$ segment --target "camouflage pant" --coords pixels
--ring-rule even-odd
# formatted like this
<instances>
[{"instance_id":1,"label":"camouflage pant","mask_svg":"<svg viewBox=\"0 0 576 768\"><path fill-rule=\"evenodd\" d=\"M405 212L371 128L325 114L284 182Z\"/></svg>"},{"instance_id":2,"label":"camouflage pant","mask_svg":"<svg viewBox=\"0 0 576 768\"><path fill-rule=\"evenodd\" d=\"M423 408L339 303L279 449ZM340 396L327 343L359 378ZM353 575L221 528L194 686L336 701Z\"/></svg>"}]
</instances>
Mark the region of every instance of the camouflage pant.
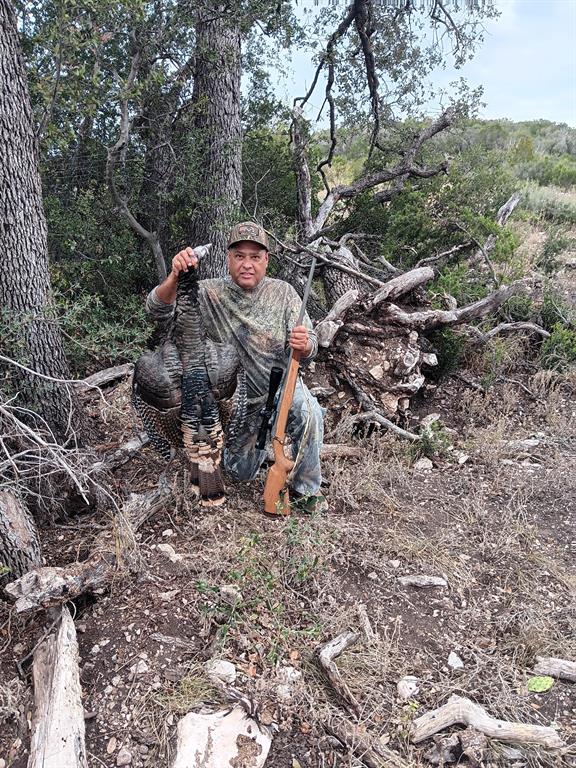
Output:
<instances>
[{"instance_id":1,"label":"camouflage pant","mask_svg":"<svg viewBox=\"0 0 576 768\"><path fill-rule=\"evenodd\" d=\"M287 480L292 490L305 495L315 495L319 493L321 482L320 451L323 441L323 410L299 378L296 387L294 397L287 424L287 432L292 441L292 458L295 458L295 465ZM235 481L248 481L254 479L268 454L268 449L258 450L255 446L261 419L260 414L261 402L258 406L248 411L246 430L234 452L224 448L223 461L225 470Z\"/></svg>"}]
</instances>

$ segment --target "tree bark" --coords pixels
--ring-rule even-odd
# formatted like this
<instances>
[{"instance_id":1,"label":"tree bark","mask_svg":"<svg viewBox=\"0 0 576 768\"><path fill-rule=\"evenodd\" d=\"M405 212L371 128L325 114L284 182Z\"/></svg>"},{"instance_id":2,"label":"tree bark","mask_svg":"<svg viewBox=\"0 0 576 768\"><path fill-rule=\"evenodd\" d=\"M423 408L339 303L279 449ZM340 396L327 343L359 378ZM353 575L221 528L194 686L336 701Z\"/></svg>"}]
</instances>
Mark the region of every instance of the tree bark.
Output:
<instances>
[{"instance_id":1,"label":"tree bark","mask_svg":"<svg viewBox=\"0 0 576 768\"><path fill-rule=\"evenodd\" d=\"M84 711L82 706L79 673L79 657L75 626L68 609L65 605L61 610L61 620L57 632L43 641L35 651L33 669L35 709L32 731L28 768L88 768L85 743Z\"/></svg>"},{"instance_id":2,"label":"tree bark","mask_svg":"<svg viewBox=\"0 0 576 768\"><path fill-rule=\"evenodd\" d=\"M70 379L60 332L51 314L52 301L48 268L47 233L37 161L33 119L23 61L19 43L15 17L8 0L0 0L0 161L0 324L3 343L10 353L30 368L54 378ZM78 409L74 395L69 394L57 383L42 381L20 370L10 370L12 381L22 398L19 403L28 405L42 415L58 438L63 439L69 435L69 409L73 411L72 427L78 427Z\"/></svg>"},{"instance_id":3,"label":"tree bark","mask_svg":"<svg viewBox=\"0 0 576 768\"><path fill-rule=\"evenodd\" d=\"M0 490L0 567L4 566L8 570L5 576L0 576L0 585L4 584L9 580L13 580L21 576L33 567L41 565L41 548L37 529L34 520L23 502L15 492L8 490Z\"/></svg>"},{"instance_id":4,"label":"tree bark","mask_svg":"<svg viewBox=\"0 0 576 768\"><path fill-rule=\"evenodd\" d=\"M192 214L189 232L190 245L211 242L213 246L210 256L199 264L200 278L227 275L226 249L228 233L238 214L242 194L240 89L241 81L240 34L238 23L233 15L227 18L213 9L200 8L197 15L196 34L196 68L193 97L195 113L191 147L198 170L197 188L193 190L195 207Z\"/></svg>"}]
</instances>

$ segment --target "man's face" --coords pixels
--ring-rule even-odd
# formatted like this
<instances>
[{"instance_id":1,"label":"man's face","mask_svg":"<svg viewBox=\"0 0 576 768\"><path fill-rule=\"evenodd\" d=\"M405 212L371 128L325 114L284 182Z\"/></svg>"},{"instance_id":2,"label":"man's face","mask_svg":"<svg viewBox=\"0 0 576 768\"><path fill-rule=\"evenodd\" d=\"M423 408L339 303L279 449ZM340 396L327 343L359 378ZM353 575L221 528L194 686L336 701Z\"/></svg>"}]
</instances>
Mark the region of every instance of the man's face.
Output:
<instances>
[{"instance_id":1,"label":"man's face","mask_svg":"<svg viewBox=\"0 0 576 768\"><path fill-rule=\"evenodd\" d=\"M228 251L228 263L229 271L233 281L245 290L251 290L256 287L265 275L268 263L268 253L265 248L258 244L250 241L241 241L231 246Z\"/></svg>"}]
</instances>

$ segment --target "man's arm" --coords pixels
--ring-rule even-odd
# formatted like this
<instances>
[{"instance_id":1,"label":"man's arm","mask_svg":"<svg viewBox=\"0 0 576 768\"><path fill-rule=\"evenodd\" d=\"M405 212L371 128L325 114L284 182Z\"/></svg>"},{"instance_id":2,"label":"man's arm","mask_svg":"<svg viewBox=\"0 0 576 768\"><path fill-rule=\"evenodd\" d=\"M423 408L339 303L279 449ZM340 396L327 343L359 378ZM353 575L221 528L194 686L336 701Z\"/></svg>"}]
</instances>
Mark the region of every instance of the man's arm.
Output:
<instances>
[{"instance_id":1,"label":"man's arm","mask_svg":"<svg viewBox=\"0 0 576 768\"><path fill-rule=\"evenodd\" d=\"M198 264L198 260L191 247L187 247L178 253L172 260L172 268L166 279L156 288L156 297L165 304L171 304L175 302L177 290L178 278L181 271L187 271L191 267L196 268Z\"/></svg>"},{"instance_id":2,"label":"man's arm","mask_svg":"<svg viewBox=\"0 0 576 768\"><path fill-rule=\"evenodd\" d=\"M190 267L197 268L198 260L192 248L189 247L179 252L172 260L172 268L166 279L149 293L146 302L146 311L154 319L159 320L169 317L173 311L173 305L176 299L178 280L179 275L181 271L187 271Z\"/></svg>"}]
</instances>

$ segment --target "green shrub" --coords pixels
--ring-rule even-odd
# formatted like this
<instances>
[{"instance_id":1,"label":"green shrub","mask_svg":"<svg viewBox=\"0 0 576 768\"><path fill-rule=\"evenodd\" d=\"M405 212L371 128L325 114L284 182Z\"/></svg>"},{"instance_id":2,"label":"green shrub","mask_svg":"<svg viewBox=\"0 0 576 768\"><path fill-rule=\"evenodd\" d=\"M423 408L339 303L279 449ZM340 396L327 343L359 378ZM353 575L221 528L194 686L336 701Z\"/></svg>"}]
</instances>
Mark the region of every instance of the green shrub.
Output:
<instances>
[{"instance_id":1,"label":"green shrub","mask_svg":"<svg viewBox=\"0 0 576 768\"><path fill-rule=\"evenodd\" d=\"M540 360L543 367L556 370L564 370L576 361L576 331L570 329L559 323L553 326L550 337L545 340L542 346L540 354Z\"/></svg>"},{"instance_id":2,"label":"green shrub","mask_svg":"<svg viewBox=\"0 0 576 768\"><path fill-rule=\"evenodd\" d=\"M444 308L441 299L442 294L447 294L455 298L460 307L485 297L489 292L488 288L482 283L477 274L464 263L445 267L430 285L430 293L437 294L433 298L433 304L438 308Z\"/></svg>"},{"instance_id":3,"label":"green shrub","mask_svg":"<svg viewBox=\"0 0 576 768\"><path fill-rule=\"evenodd\" d=\"M438 364L433 370L432 377L438 379L451 373L458 369L462 360L464 349L466 345L466 340L464 336L458 334L449 328L443 328L432 333L428 337L434 348L438 359Z\"/></svg>"},{"instance_id":4,"label":"green shrub","mask_svg":"<svg viewBox=\"0 0 576 768\"><path fill-rule=\"evenodd\" d=\"M549 231L540 256L536 263L538 267L548 274L555 272L559 267L559 263L556 257L563 252L575 246L575 239L570 237L565 228L561 227L552 227Z\"/></svg>"},{"instance_id":5,"label":"green shrub","mask_svg":"<svg viewBox=\"0 0 576 768\"><path fill-rule=\"evenodd\" d=\"M510 297L500 308L498 314L498 319L507 322L526 322L533 320L535 311L532 298L528 295L524 296L519 295Z\"/></svg>"},{"instance_id":6,"label":"green shrub","mask_svg":"<svg viewBox=\"0 0 576 768\"><path fill-rule=\"evenodd\" d=\"M555 326L559 324L565 326L574 325L574 310L554 289L549 288L545 290L542 304L539 310L538 322L547 330L552 331Z\"/></svg>"}]
</instances>

